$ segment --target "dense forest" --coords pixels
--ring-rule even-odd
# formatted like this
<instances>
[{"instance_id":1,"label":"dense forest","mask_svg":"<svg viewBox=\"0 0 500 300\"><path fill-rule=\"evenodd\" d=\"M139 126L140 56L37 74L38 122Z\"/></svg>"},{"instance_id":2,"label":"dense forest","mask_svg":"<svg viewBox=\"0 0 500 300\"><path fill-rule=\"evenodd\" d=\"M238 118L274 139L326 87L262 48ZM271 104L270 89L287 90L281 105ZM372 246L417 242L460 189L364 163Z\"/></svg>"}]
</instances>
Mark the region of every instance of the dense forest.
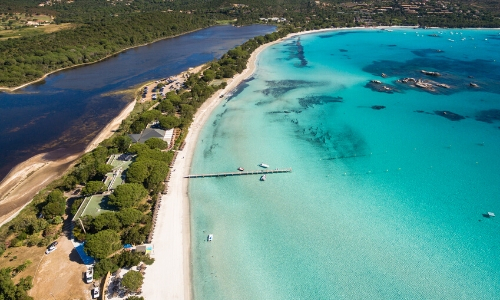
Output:
<instances>
[{"instance_id":1,"label":"dense forest","mask_svg":"<svg viewBox=\"0 0 500 300\"><path fill-rule=\"evenodd\" d=\"M29 15L44 14L54 16L54 23L73 23L75 28L42 35L9 39L0 41L0 87L14 87L40 78L48 72L84 63L94 62L127 48L224 22L231 22L236 25L264 22L259 18L279 17L287 20L277 25L285 24L300 30L308 30L321 28L384 25L396 25L454 27L500 27L499 7L494 5L495 1L465 2L427 2L413 9L404 8L405 1L350 2L330 0L326 1L291 0L239 0L237 4L223 0L189 0L177 1L147 0L109 1L105 0L47 1L42 7L39 0L2 0L0 4L0 12L8 14L21 13Z\"/></svg>"}]
</instances>

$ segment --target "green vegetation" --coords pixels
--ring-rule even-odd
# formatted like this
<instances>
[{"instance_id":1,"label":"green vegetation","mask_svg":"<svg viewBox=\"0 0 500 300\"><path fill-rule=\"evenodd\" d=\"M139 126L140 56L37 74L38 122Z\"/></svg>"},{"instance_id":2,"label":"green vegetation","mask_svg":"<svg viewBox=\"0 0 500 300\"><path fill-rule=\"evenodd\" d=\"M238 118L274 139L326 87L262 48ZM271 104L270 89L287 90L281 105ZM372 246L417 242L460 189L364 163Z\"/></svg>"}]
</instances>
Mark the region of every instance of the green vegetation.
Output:
<instances>
[{"instance_id":1,"label":"green vegetation","mask_svg":"<svg viewBox=\"0 0 500 300\"><path fill-rule=\"evenodd\" d=\"M152 149L156 149L163 150L167 148L168 144L168 143L159 138L150 138L144 143ZM174 118L176 117L171 117Z\"/></svg>"},{"instance_id":2,"label":"green vegetation","mask_svg":"<svg viewBox=\"0 0 500 300\"><path fill-rule=\"evenodd\" d=\"M91 195L103 192L106 188L106 187L102 181L89 181L89 183L88 181L83 189L82 188L81 194L84 195Z\"/></svg>"},{"instance_id":3,"label":"green vegetation","mask_svg":"<svg viewBox=\"0 0 500 300\"><path fill-rule=\"evenodd\" d=\"M42 207L42 212L45 218L48 219L53 219L57 216L60 216L64 214L66 203L66 199L63 195L62 191L56 189L49 193L47 197L47 202L43 208Z\"/></svg>"},{"instance_id":4,"label":"green vegetation","mask_svg":"<svg viewBox=\"0 0 500 300\"><path fill-rule=\"evenodd\" d=\"M112 205L119 207L120 209L133 207L138 205L140 200L147 196L147 191L142 185L135 183L127 183L117 187L113 193L113 194L109 196L110 201L108 202Z\"/></svg>"},{"instance_id":5,"label":"green vegetation","mask_svg":"<svg viewBox=\"0 0 500 300\"><path fill-rule=\"evenodd\" d=\"M122 248L121 247L120 236L114 230L109 229L100 231L95 234L88 235L86 243L84 248L88 255L98 259L103 259L107 257L114 252Z\"/></svg>"},{"instance_id":6,"label":"green vegetation","mask_svg":"<svg viewBox=\"0 0 500 300\"><path fill-rule=\"evenodd\" d=\"M114 255L113 257L109 258L102 259L97 262L94 269L94 278L96 279L100 278L104 276L109 272L113 273L120 268L129 268L138 265L141 261L148 265L150 265L155 261L147 255L141 253L135 252L124 251L119 254Z\"/></svg>"},{"instance_id":7,"label":"green vegetation","mask_svg":"<svg viewBox=\"0 0 500 300\"><path fill-rule=\"evenodd\" d=\"M32 288L32 282L33 278L30 276L23 278L21 278L18 284L13 284L12 277L16 274L22 271L28 266L24 264L14 269L10 268L4 268L0 269L0 299L11 300L24 300L33 299L32 297L28 296L27 291Z\"/></svg>"},{"instance_id":8,"label":"green vegetation","mask_svg":"<svg viewBox=\"0 0 500 300\"><path fill-rule=\"evenodd\" d=\"M271 0L243 0L234 5L222 0L204 1L195 0L177 1L115 1L97 0L93 1L53 2L51 6L39 7L39 1L31 0L4 0L0 5L0 11L4 12L2 22L4 28L17 30L22 33L11 32L8 36L12 37L21 34L20 38L0 41L0 86L11 87L37 79L48 72L84 63L94 62L127 48L213 25L232 23L240 25L262 22L283 25L271 19L261 20L261 18L284 18L284 23L298 30L307 30L324 28L383 25L435 26L448 27L500 27L500 15L498 5L492 5L493 2L483 1L471 3L466 1L452 2L419 2L415 3L408 1L397 2L385 0L381 1L352 2L332 0L320 1L298 0L283 1ZM21 31L35 28L24 28L25 21L53 17L56 24L71 23L71 29L45 34L27 34ZM208 72L207 81L213 76ZM140 130L138 126L134 131Z\"/></svg>"},{"instance_id":9,"label":"green vegetation","mask_svg":"<svg viewBox=\"0 0 500 300\"><path fill-rule=\"evenodd\" d=\"M139 296L131 296L125 299L129 300L144 300L144 298Z\"/></svg>"},{"instance_id":10,"label":"green vegetation","mask_svg":"<svg viewBox=\"0 0 500 300\"><path fill-rule=\"evenodd\" d=\"M122 281L122 285L126 288L131 291L136 291L142 286L144 278L142 274L140 272L136 271L128 271L123 277Z\"/></svg>"}]
</instances>

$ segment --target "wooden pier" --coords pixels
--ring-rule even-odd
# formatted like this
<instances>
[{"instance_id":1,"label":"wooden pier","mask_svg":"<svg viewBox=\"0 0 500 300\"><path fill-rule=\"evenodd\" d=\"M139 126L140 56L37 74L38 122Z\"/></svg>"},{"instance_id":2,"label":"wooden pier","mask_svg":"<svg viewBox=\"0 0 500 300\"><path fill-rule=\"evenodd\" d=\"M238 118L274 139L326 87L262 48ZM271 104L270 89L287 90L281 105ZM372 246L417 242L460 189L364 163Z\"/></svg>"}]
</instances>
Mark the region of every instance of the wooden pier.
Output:
<instances>
[{"instance_id":1,"label":"wooden pier","mask_svg":"<svg viewBox=\"0 0 500 300\"><path fill-rule=\"evenodd\" d=\"M220 173L198 174L194 174L185 176L184 178L195 178L214 177L224 177L231 176L252 175L262 175L266 174L283 173L288 173L292 172L292 168L288 168L286 169L263 170L249 171L242 171L234 172Z\"/></svg>"}]
</instances>

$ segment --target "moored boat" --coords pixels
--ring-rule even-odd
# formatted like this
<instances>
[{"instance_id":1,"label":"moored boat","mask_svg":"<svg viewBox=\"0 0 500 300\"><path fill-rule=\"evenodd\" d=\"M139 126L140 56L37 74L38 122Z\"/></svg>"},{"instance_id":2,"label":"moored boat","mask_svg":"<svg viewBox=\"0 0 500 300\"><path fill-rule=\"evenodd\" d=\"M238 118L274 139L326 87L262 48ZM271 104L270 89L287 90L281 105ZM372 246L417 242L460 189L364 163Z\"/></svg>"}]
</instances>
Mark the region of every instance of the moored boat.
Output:
<instances>
[{"instance_id":1,"label":"moored boat","mask_svg":"<svg viewBox=\"0 0 500 300\"><path fill-rule=\"evenodd\" d=\"M213 239L213 234L209 234L207 238L207 241L212 241Z\"/></svg>"},{"instance_id":2,"label":"moored boat","mask_svg":"<svg viewBox=\"0 0 500 300\"><path fill-rule=\"evenodd\" d=\"M244 171L244 168L240 167L239 166L238 171Z\"/></svg>"},{"instance_id":3,"label":"moored boat","mask_svg":"<svg viewBox=\"0 0 500 300\"><path fill-rule=\"evenodd\" d=\"M262 175L260 178L260 181L265 181L266 179L266 175Z\"/></svg>"},{"instance_id":4,"label":"moored boat","mask_svg":"<svg viewBox=\"0 0 500 300\"><path fill-rule=\"evenodd\" d=\"M265 168L269 168L269 165L265 164L266 163L263 163L259 164L260 167Z\"/></svg>"}]
</instances>

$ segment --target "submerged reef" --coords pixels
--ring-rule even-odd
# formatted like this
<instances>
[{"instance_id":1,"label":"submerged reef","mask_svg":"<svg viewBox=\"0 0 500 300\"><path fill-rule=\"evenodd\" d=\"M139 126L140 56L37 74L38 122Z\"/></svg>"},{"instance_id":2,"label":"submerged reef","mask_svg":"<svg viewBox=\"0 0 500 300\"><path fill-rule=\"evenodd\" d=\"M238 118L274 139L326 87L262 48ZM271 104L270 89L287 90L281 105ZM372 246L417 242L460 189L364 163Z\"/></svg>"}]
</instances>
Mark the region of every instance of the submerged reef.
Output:
<instances>
[{"instance_id":1,"label":"submerged reef","mask_svg":"<svg viewBox=\"0 0 500 300\"><path fill-rule=\"evenodd\" d=\"M303 98L299 98L299 103L302 107L307 108L313 107L315 105L320 105L330 103L339 103L343 102L343 98L341 97L334 97L326 95L318 95L316 96L308 96Z\"/></svg>"},{"instance_id":2,"label":"submerged reef","mask_svg":"<svg viewBox=\"0 0 500 300\"><path fill-rule=\"evenodd\" d=\"M463 119L465 119L466 118L458 114L448 111L434 111L435 114L446 118L449 120L454 121L459 121Z\"/></svg>"},{"instance_id":3,"label":"submerged reef","mask_svg":"<svg viewBox=\"0 0 500 300\"><path fill-rule=\"evenodd\" d=\"M325 85L327 83L301 80L280 80L278 81L266 81L267 88L263 90L257 91L262 93L267 96L270 95L274 97L279 97L288 92L295 89L310 87L316 87Z\"/></svg>"},{"instance_id":4,"label":"submerged reef","mask_svg":"<svg viewBox=\"0 0 500 300\"><path fill-rule=\"evenodd\" d=\"M500 109L488 109L490 110L485 110L479 111L476 115L475 119L478 121L489 123L493 123L495 121L500 121Z\"/></svg>"}]
</instances>

